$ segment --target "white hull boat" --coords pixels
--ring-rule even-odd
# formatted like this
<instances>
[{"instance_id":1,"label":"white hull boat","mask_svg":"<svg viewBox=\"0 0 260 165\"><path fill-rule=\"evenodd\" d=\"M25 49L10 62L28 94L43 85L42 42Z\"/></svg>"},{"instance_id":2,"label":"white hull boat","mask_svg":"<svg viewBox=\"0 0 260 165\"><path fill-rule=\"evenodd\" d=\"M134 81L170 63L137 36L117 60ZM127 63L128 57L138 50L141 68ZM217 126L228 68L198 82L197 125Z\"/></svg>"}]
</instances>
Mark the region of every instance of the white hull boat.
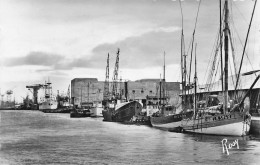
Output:
<instances>
[{"instance_id":1,"label":"white hull boat","mask_svg":"<svg viewBox=\"0 0 260 165\"><path fill-rule=\"evenodd\" d=\"M243 136L248 135L250 129L251 121L251 117L248 115L243 116L238 113L235 113L231 114L225 114L205 117L193 120L183 120L182 123L182 128L184 132L190 132L203 134L214 135L238 136Z\"/></svg>"}]
</instances>

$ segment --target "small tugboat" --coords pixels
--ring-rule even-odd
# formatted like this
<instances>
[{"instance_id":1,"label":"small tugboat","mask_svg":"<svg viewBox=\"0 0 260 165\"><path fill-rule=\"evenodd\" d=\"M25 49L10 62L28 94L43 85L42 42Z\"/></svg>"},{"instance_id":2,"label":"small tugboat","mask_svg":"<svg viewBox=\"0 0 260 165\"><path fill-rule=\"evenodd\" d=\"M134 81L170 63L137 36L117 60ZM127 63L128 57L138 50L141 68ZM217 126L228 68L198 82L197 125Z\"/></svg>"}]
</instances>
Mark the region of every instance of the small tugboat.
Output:
<instances>
[{"instance_id":1,"label":"small tugboat","mask_svg":"<svg viewBox=\"0 0 260 165\"><path fill-rule=\"evenodd\" d=\"M90 110L86 109L78 109L74 108L76 109L71 110L70 114L70 118L79 118L86 117L90 117Z\"/></svg>"},{"instance_id":2,"label":"small tugboat","mask_svg":"<svg viewBox=\"0 0 260 165\"><path fill-rule=\"evenodd\" d=\"M74 106L74 109L70 111L70 117L73 118L89 117L90 117L91 114L90 109L91 109L93 104L91 103L84 103L83 105L82 103L80 108L75 108Z\"/></svg>"}]
</instances>

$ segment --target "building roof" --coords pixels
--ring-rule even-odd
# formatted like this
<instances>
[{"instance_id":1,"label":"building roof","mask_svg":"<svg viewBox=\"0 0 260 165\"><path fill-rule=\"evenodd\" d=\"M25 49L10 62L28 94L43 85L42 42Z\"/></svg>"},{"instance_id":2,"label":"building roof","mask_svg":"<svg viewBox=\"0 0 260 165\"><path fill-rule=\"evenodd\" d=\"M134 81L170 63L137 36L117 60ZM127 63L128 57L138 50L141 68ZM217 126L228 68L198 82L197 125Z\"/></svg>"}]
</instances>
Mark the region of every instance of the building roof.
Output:
<instances>
[{"instance_id":1,"label":"building roof","mask_svg":"<svg viewBox=\"0 0 260 165\"><path fill-rule=\"evenodd\" d=\"M96 78L75 78L70 81L84 81L82 80L87 81L92 81L97 82L99 80Z\"/></svg>"},{"instance_id":2,"label":"building roof","mask_svg":"<svg viewBox=\"0 0 260 165\"><path fill-rule=\"evenodd\" d=\"M254 74L246 75L241 74L240 79L239 85L238 85L237 89L240 90L244 90L249 89L255 80L258 74ZM215 92L222 91L222 85L221 80L219 80L211 84L211 88L210 92ZM236 79L234 74L233 76L230 76L228 80L228 90L230 91L235 90ZM203 84L205 85L198 85L197 88L197 93L209 92L206 90L207 85ZM255 85L254 85L253 89L259 89L260 87L260 81L259 79ZM192 89L191 88L190 93L193 93L194 89Z\"/></svg>"},{"instance_id":3,"label":"building roof","mask_svg":"<svg viewBox=\"0 0 260 165\"><path fill-rule=\"evenodd\" d=\"M141 80L137 80L134 82L160 82L160 79L139 79Z\"/></svg>"}]
</instances>

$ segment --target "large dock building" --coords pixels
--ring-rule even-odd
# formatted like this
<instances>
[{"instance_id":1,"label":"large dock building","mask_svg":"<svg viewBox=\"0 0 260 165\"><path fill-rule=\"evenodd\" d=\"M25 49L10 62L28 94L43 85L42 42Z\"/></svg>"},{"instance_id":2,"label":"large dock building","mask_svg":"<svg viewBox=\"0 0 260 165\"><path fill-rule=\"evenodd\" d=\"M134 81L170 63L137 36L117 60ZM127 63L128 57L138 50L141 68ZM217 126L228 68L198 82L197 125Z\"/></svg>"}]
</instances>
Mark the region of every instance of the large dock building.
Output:
<instances>
[{"instance_id":1,"label":"large dock building","mask_svg":"<svg viewBox=\"0 0 260 165\"><path fill-rule=\"evenodd\" d=\"M103 100L104 85L105 83L104 81L100 81L96 78L76 78L71 81L71 93L72 103L76 106L80 106L80 105L88 102L101 101ZM127 81L128 91L128 100L140 100L144 101L147 97L151 97L158 100L160 96L160 92L163 88L160 89L160 79L143 79L135 81ZM169 104L176 106L181 103L179 95L180 93L180 82L165 82L165 95ZM118 91L124 98L125 92L125 82L118 82ZM110 82L109 87L112 88L112 82ZM161 97L164 95L161 92Z\"/></svg>"}]
</instances>

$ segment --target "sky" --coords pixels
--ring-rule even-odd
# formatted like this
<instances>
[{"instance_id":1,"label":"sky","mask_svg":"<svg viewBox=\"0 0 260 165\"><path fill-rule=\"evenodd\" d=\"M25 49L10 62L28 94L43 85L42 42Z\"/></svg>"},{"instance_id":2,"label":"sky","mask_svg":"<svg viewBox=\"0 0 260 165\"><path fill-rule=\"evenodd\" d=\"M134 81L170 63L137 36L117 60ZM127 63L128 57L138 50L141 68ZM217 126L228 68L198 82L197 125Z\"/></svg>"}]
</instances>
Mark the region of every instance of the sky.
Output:
<instances>
[{"instance_id":1,"label":"sky","mask_svg":"<svg viewBox=\"0 0 260 165\"><path fill-rule=\"evenodd\" d=\"M166 81L181 81L180 65L182 20L180 6L180 2L176 0L0 0L0 82L1 94L5 94L6 90L13 90L15 99L18 101L30 93L24 86L35 84L42 84L49 79L53 84L53 91L66 92L72 79L77 78L96 78L100 81L105 81L106 55L110 53L110 78L112 78L114 68L117 49L120 48L119 76L124 80L135 80L149 78L161 78L163 73L163 54L166 53ZM196 52L197 56L199 84L204 82L207 69L212 53L219 26L219 0L182 0L181 4L183 12L183 28L185 40L185 51L188 56L186 60L190 60L190 44L195 25L196 15L199 3L200 5L194 38L197 45ZM231 23L234 34L234 43L238 62L241 58L242 50L254 4L254 0L230 0ZM244 61L242 72L260 68L260 5L257 4L246 51L248 56Z\"/></svg>"}]
</instances>

